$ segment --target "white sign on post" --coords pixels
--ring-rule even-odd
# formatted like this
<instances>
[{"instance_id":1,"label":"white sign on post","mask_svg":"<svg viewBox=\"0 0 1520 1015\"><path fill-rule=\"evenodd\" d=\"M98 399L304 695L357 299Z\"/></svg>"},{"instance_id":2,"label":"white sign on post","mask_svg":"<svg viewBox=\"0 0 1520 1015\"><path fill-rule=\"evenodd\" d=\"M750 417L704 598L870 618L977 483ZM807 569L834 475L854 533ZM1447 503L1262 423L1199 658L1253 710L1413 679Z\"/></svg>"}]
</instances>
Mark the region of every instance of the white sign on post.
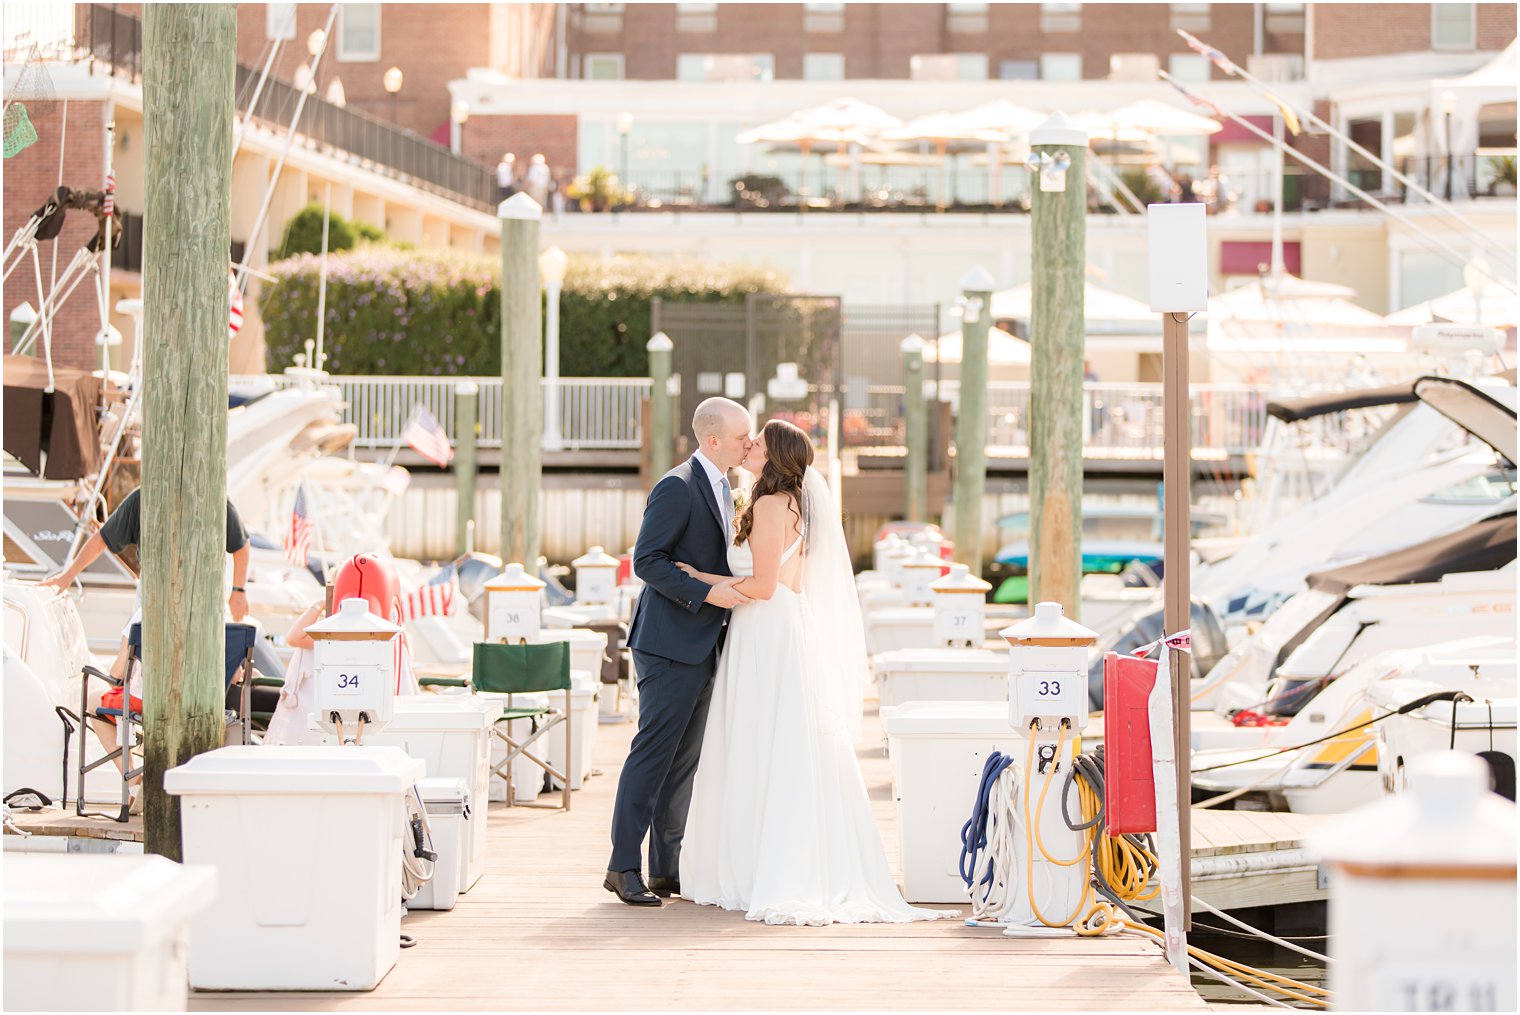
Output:
<instances>
[{"instance_id":1,"label":"white sign on post","mask_svg":"<svg viewBox=\"0 0 1520 1015\"><path fill-rule=\"evenodd\" d=\"M1149 302L1151 310L1160 313L1205 311L1208 303L1208 266L1205 205L1195 204L1152 204L1147 207L1148 256L1149 264Z\"/></svg>"}]
</instances>

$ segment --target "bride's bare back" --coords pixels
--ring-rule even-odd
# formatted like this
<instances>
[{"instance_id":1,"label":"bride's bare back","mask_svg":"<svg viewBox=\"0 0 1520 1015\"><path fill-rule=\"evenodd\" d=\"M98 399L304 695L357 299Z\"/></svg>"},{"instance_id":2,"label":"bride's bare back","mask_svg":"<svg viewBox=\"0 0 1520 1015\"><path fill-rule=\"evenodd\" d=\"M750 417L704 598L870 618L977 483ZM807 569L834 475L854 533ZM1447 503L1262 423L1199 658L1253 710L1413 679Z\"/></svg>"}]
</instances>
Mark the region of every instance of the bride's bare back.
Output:
<instances>
[{"instance_id":1,"label":"bride's bare back","mask_svg":"<svg viewBox=\"0 0 1520 1015\"><path fill-rule=\"evenodd\" d=\"M802 529L799 507L787 493L765 495L754 503L753 522L748 541L753 560L755 591L757 598L767 598L777 584L785 586L794 592L801 592L802 553L798 552L783 560L788 550L800 537Z\"/></svg>"}]
</instances>

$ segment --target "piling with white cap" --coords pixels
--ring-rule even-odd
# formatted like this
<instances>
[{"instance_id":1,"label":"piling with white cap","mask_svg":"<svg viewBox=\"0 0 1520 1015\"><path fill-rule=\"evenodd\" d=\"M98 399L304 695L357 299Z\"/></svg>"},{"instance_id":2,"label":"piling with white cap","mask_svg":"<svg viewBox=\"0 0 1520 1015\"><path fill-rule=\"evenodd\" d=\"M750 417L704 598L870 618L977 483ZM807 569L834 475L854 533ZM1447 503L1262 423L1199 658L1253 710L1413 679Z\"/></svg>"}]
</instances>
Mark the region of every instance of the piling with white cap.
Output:
<instances>
[{"instance_id":1,"label":"piling with white cap","mask_svg":"<svg viewBox=\"0 0 1520 1015\"><path fill-rule=\"evenodd\" d=\"M1329 929L1330 955L1329 984L1337 1011L1516 1011L1517 832L1515 804L1490 791L1489 768L1482 758L1443 750L1408 759L1409 791L1360 808L1318 833L1309 842L1330 870Z\"/></svg>"},{"instance_id":2,"label":"piling with white cap","mask_svg":"<svg viewBox=\"0 0 1520 1015\"><path fill-rule=\"evenodd\" d=\"M598 544L589 548L587 553L571 562L576 572L576 606L612 604L616 595L616 575L618 560L610 555Z\"/></svg>"},{"instance_id":3,"label":"piling with white cap","mask_svg":"<svg viewBox=\"0 0 1520 1015\"><path fill-rule=\"evenodd\" d=\"M939 557L925 548L916 547L912 556L905 558L900 565L905 605L912 607L931 606L934 598L930 585L944 575L945 564Z\"/></svg>"}]
</instances>

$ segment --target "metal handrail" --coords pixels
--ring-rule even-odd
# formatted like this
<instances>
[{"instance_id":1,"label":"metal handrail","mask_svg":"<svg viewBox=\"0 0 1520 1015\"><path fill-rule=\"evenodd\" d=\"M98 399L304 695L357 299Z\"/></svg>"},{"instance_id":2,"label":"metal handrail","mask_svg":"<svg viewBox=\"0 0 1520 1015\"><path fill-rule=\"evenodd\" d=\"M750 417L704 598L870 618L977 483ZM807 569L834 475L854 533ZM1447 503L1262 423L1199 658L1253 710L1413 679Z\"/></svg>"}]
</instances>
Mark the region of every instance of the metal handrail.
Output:
<instances>
[{"instance_id":1,"label":"metal handrail","mask_svg":"<svg viewBox=\"0 0 1520 1015\"><path fill-rule=\"evenodd\" d=\"M298 134L315 145L350 154L366 169L388 175L426 191L436 193L473 208L488 211L494 207L495 179L492 169L421 136L359 110L334 105L314 95L308 96ZM86 40L79 48L82 56L102 65L108 74L138 80L142 72L142 35L140 19L107 5L87 5ZM285 131L301 91L288 83L271 78L266 84L255 118L265 127ZM258 77L258 70L238 63L236 70L236 95L251 94L250 82Z\"/></svg>"}]
</instances>

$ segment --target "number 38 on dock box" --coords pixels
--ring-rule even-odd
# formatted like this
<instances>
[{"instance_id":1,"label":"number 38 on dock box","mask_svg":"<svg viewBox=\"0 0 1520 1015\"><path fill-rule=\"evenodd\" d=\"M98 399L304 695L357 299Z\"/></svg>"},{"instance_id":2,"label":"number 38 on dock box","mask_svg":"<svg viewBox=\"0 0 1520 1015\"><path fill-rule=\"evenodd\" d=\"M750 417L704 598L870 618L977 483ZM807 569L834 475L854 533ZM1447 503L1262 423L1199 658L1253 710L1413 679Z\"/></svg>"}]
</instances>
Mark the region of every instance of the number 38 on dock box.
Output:
<instances>
[{"instance_id":1,"label":"number 38 on dock box","mask_svg":"<svg viewBox=\"0 0 1520 1015\"><path fill-rule=\"evenodd\" d=\"M1010 721L1016 729L1026 729L1037 719L1045 732L1055 730L1064 718L1069 721L1071 736L1084 730L1089 717L1087 684L1088 652L1097 637L1096 633L1066 618L1060 603L1043 602L1036 605L1034 616L999 632L1010 645Z\"/></svg>"}]
</instances>

